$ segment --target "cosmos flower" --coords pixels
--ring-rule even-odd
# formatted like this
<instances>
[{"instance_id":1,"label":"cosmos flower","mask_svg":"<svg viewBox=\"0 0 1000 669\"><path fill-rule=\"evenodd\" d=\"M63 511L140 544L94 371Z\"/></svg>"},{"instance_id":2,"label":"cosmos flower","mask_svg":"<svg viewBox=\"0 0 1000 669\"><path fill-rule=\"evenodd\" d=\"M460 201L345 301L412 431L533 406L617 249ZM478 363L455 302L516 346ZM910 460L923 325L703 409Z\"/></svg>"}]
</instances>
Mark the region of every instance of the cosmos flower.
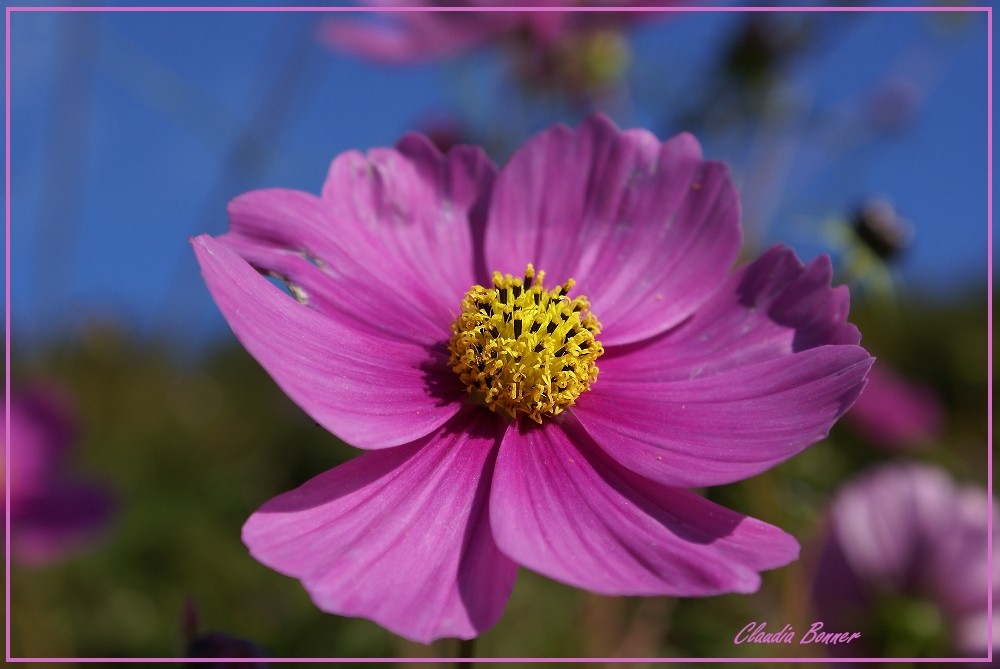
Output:
<instances>
[{"instance_id":1,"label":"cosmos flower","mask_svg":"<svg viewBox=\"0 0 1000 669\"><path fill-rule=\"evenodd\" d=\"M861 644L839 650L860 656L873 652L911 656L949 656L955 654L985 657L990 644L997 648L997 638L990 639L987 608L990 600L997 601L1000 575L994 572L994 590L990 594L988 548L993 532L988 516L992 504L994 520L998 515L997 503L982 488L957 484L939 468L913 463L893 463L865 473L842 488L832 503L829 536L817 572L814 594L817 611L829 627L862 631Z\"/></svg>"},{"instance_id":2,"label":"cosmos flower","mask_svg":"<svg viewBox=\"0 0 1000 669\"><path fill-rule=\"evenodd\" d=\"M333 161L320 196L284 189L252 191L229 203L230 230L218 238L202 235L192 241L209 290L238 338L292 399L331 433L368 452L265 504L245 525L242 536L255 559L300 581L323 611L372 619L395 633L425 643L444 636L471 638L497 621L513 586L518 564L573 586L604 594L699 596L756 591L761 572L795 560L799 544L785 532L684 490L738 481L764 471L818 441L857 398L872 360L847 321L847 288L830 288L831 266L824 256L804 267L789 249L775 247L749 265L730 271L741 244L737 193L724 164L703 159L695 138L684 134L662 143L646 130L620 131L608 118L595 114L573 129L557 125L529 139L498 173L480 149L463 145L442 156L422 135L408 134L394 148L345 153ZM285 281L288 294L260 273Z\"/></svg>"},{"instance_id":3,"label":"cosmos flower","mask_svg":"<svg viewBox=\"0 0 1000 669\"><path fill-rule=\"evenodd\" d=\"M628 48L620 36L621 29L629 24L663 15L651 12L573 12L572 7L591 6L595 3L564 0L553 3L538 3L543 7L567 7L567 11L489 11L510 4L488 0L472 0L468 2L440 3L440 7L480 8L484 11L413 11L382 13L364 20L337 17L324 22L320 30L320 40L332 49L380 62L398 64L429 61L454 56L488 44L499 44L510 48L517 74L522 82L539 87L555 86L578 92L607 85L622 73L628 61ZM674 4L641 0L637 2L611 2L604 5L667 6ZM391 6L377 0L365 3L374 6ZM418 5L406 2L392 6Z\"/></svg>"},{"instance_id":4,"label":"cosmos flower","mask_svg":"<svg viewBox=\"0 0 1000 669\"><path fill-rule=\"evenodd\" d=\"M70 468L69 459L76 436L76 427L69 401L64 392L54 387L38 385L13 392L10 397L10 413L4 415L10 431L10 459L6 464L10 471L11 548L14 559L22 564L41 565L59 560L86 546L106 529L112 510L111 498L107 490L96 484L80 481Z\"/></svg>"},{"instance_id":5,"label":"cosmos flower","mask_svg":"<svg viewBox=\"0 0 1000 669\"><path fill-rule=\"evenodd\" d=\"M871 369L865 391L845 418L861 433L876 444L891 449L903 449L933 438L941 432L944 421L944 413L939 399L929 387L911 382L895 373L880 362Z\"/></svg>"}]
</instances>

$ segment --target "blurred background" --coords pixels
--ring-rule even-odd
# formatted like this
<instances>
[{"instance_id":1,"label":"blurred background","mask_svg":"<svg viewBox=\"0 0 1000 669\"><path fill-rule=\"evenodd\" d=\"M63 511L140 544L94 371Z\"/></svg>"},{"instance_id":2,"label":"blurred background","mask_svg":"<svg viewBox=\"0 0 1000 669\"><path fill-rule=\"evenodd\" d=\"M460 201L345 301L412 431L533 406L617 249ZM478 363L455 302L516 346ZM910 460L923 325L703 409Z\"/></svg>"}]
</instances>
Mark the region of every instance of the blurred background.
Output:
<instances>
[{"instance_id":1,"label":"blurred background","mask_svg":"<svg viewBox=\"0 0 1000 669\"><path fill-rule=\"evenodd\" d=\"M412 657L453 655L458 647L447 639L427 648L401 640L368 621L330 616L314 608L299 585L252 560L238 538L243 521L262 503L357 453L317 426L281 393L237 343L207 293L187 239L226 231L226 201L250 189L280 186L318 192L330 160L341 151L391 145L407 130L424 132L443 148L459 143L481 144L499 165L529 135L557 121L573 125L596 109L625 127L644 127L664 138L686 129L697 135L707 156L728 162L741 191L747 259L775 242L789 244L806 260L826 252L852 293L852 317L878 364L862 400L826 440L759 478L704 492L714 500L784 528L803 542L803 559L766 576L758 594L695 600L607 598L575 590L522 570L505 615L478 640L478 655L509 657L738 657L858 655L862 647L734 644L733 637L750 621L767 621L770 632L790 623L800 635L817 619L863 635L865 653L875 656L985 656L987 585L988 334L987 19L985 12L653 12L576 13L46 12L17 10L10 19L10 342L12 475L11 654L21 657L130 656ZM908 527L891 542L905 556L860 564L856 539L868 527ZM921 504L950 511L945 524L912 517ZM891 500L917 500L894 506L870 491L900 490ZM957 583L955 572L975 575L973 586Z\"/></svg>"}]
</instances>

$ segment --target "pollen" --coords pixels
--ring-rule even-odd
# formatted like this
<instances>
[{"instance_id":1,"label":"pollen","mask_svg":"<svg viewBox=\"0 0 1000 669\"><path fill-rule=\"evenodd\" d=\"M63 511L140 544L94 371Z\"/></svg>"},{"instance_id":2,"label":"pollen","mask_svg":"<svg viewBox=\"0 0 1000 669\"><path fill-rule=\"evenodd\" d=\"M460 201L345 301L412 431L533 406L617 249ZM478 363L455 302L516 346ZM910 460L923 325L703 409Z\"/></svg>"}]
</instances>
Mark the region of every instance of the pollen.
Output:
<instances>
[{"instance_id":1,"label":"pollen","mask_svg":"<svg viewBox=\"0 0 1000 669\"><path fill-rule=\"evenodd\" d=\"M557 415L570 406L595 382L599 371L595 363L604 349L596 337L602 328L585 297L570 298L568 294L575 284L572 278L548 291L543 284L545 273L528 264L522 278L494 272L492 288L474 285L461 301L461 313L451 326L453 333L449 343L450 364L474 399L514 420L523 415L540 424L544 417Z\"/></svg>"}]
</instances>

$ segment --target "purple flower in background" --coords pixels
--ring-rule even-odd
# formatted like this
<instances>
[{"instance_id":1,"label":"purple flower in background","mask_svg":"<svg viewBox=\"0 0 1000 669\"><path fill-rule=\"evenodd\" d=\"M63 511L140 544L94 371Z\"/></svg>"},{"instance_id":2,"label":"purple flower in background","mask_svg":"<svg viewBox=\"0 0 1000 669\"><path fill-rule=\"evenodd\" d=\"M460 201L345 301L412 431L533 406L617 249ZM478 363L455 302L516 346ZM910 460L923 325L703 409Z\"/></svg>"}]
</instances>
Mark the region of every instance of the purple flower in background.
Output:
<instances>
[{"instance_id":1,"label":"purple flower in background","mask_svg":"<svg viewBox=\"0 0 1000 669\"><path fill-rule=\"evenodd\" d=\"M69 466L72 447L76 439L76 426L69 400L61 390L46 386L36 386L13 392L10 397L10 413L4 415L10 430L10 459L6 464L10 474L11 545L14 559L21 563L39 565L58 560L90 543L106 529L112 510L111 498L107 490L95 484L79 481Z\"/></svg>"},{"instance_id":2,"label":"purple flower in background","mask_svg":"<svg viewBox=\"0 0 1000 669\"><path fill-rule=\"evenodd\" d=\"M598 114L573 129L557 125L529 139L499 172L477 147L460 146L443 155L422 135L408 134L394 148L345 153L333 161L320 196L284 189L253 191L231 201L229 233L192 240L208 288L239 339L286 393L320 424L366 453L265 504L245 525L242 538L259 561L302 582L316 604L327 612L370 618L398 634L424 643L445 636L471 638L497 621L512 588L519 564L570 585L605 594L699 596L756 591L761 571L785 565L799 554L796 540L777 528L722 507L684 489L731 483L764 471L821 439L858 396L871 361L849 322L847 288L830 288L831 266L825 255L804 267L789 249L774 247L752 263L730 271L741 244L738 196L724 164L703 159L695 138L684 134L662 143L644 129L623 131ZM291 297L260 274L278 278L288 286Z\"/></svg>"},{"instance_id":3,"label":"purple flower in background","mask_svg":"<svg viewBox=\"0 0 1000 669\"><path fill-rule=\"evenodd\" d=\"M913 655L915 645L927 645L926 654L948 651L930 646L943 632L952 651L967 656L985 656L990 643L997 647L995 635L991 642L986 609L991 598L996 602L1000 574L994 573L994 591L990 595L988 549L993 533L988 514L992 503L994 519L999 509L982 488L956 485L942 469L913 463L894 463L866 473L844 487L833 500L829 538L819 564L814 591L816 610L830 627L861 630L863 650L856 646L838 650L854 654L887 650L871 646L897 644L900 654Z\"/></svg>"},{"instance_id":4,"label":"purple flower in background","mask_svg":"<svg viewBox=\"0 0 1000 669\"><path fill-rule=\"evenodd\" d=\"M873 443L892 449L901 449L932 439L942 431L944 420L944 413L939 400L932 389L926 386L910 382L879 363L873 366L868 376L868 383L863 393L845 419Z\"/></svg>"}]
</instances>

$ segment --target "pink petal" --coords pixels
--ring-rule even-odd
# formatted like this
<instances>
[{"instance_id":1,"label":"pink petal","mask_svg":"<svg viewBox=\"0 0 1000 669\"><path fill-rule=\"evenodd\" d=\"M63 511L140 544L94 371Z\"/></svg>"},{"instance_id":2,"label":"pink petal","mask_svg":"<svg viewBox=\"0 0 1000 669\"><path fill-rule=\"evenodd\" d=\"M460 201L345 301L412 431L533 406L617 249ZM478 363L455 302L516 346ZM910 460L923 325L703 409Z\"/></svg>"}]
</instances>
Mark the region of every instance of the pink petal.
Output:
<instances>
[{"instance_id":1,"label":"pink petal","mask_svg":"<svg viewBox=\"0 0 1000 669\"><path fill-rule=\"evenodd\" d=\"M411 133L403 138L394 149L372 149L365 157L355 151L341 154L332 163L321 195L332 218L340 224L336 230L343 248L377 267L392 266L395 276L410 278L396 285L408 298L421 304L446 325L454 319L462 298L472 285L488 278L476 272L482 262L477 256L496 169L479 147L457 146L443 157L426 137Z\"/></svg>"},{"instance_id":2,"label":"pink petal","mask_svg":"<svg viewBox=\"0 0 1000 669\"><path fill-rule=\"evenodd\" d=\"M868 377L869 382L864 392L845 420L849 420L856 429L877 445L891 449L901 449L938 436L942 431L945 418L941 401L930 387L910 381L896 374L884 364L876 364Z\"/></svg>"},{"instance_id":3,"label":"pink petal","mask_svg":"<svg viewBox=\"0 0 1000 669\"><path fill-rule=\"evenodd\" d=\"M657 383L633 381L609 364L601 364L601 374L592 389L578 400L572 410L592 438L617 461L636 472L668 485L695 487L728 483L752 476L779 463L825 437L833 423L848 410L861 391L872 360L862 347L845 345L820 347L706 377Z\"/></svg>"},{"instance_id":4,"label":"pink petal","mask_svg":"<svg viewBox=\"0 0 1000 669\"><path fill-rule=\"evenodd\" d=\"M917 583L919 573L929 566L926 550L938 542L952 521L954 485L944 471L920 465L900 465L896 464L869 471L842 488L832 504L832 535L844 553L852 571L869 584L890 585L897 590L908 589Z\"/></svg>"},{"instance_id":5,"label":"pink petal","mask_svg":"<svg viewBox=\"0 0 1000 669\"><path fill-rule=\"evenodd\" d=\"M230 232L220 239L258 268L281 277L305 294L306 303L313 308L386 334L422 343L445 340L451 335L448 327L463 295L474 282L474 272L482 262L473 251L474 240L480 248L489 194L495 169L480 149L457 147L444 156L420 135L408 135L393 149L375 149L369 155L371 162L357 152L344 153L333 162L322 199L303 192L281 189L255 191L236 198L229 204Z\"/></svg>"},{"instance_id":6,"label":"pink petal","mask_svg":"<svg viewBox=\"0 0 1000 669\"><path fill-rule=\"evenodd\" d=\"M846 321L849 305L846 287L831 288L830 260L823 255L804 267L789 248L773 247L757 260L732 273L720 289L688 320L658 337L628 346L610 347L599 362L600 374L592 390L580 398L573 410L594 439L622 464L663 483L685 487L722 484L755 475L820 440L857 397L872 359L856 345L861 337L855 327Z\"/></svg>"},{"instance_id":7,"label":"pink petal","mask_svg":"<svg viewBox=\"0 0 1000 669\"><path fill-rule=\"evenodd\" d=\"M435 315L420 302L409 298L401 287L413 282L408 276L397 276L391 264L384 269L359 262L345 251L333 246L324 249L323 242L313 238L303 228L309 211L322 224L333 229L319 197L303 192L279 189L251 191L234 199L229 206L231 231L217 238L218 242L233 250L254 267L285 282L305 305L330 317L376 336L424 345L431 345L448 339L450 332L447 320ZM265 230L269 227L283 232L276 240ZM322 248L322 259L308 249Z\"/></svg>"},{"instance_id":8,"label":"pink petal","mask_svg":"<svg viewBox=\"0 0 1000 669\"><path fill-rule=\"evenodd\" d=\"M445 57L474 48L523 21L521 16L511 12L497 13L407 12L395 14L381 14L378 20L368 21L341 19L329 20L321 26L319 37L329 48L386 63L403 64Z\"/></svg>"},{"instance_id":9,"label":"pink petal","mask_svg":"<svg viewBox=\"0 0 1000 669\"><path fill-rule=\"evenodd\" d=\"M601 339L605 346L640 341L682 321L719 288L736 256L741 242L738 196L724 164L702 160L700 148L691 135L681 135L661 144L652 134L641 130L620 131L608 118L595 114L574 130L558 125L533 137L519 149L498 176L486 232L486 251L489 268L517 275L530 261L556 284L573 277L578 284L574 294L587 296L604 328Z\"/></svg>"},{"instance_id":10,"label":"pink petal","mask_svg":"<svg viewBox=\"0 0 1000 669\"><path fill-rule=\"evenodd\" d=\"M425 644L442 637L472 638L496 622L513 587L517 565L496 550L486 513L498 434L495 416L477 408L468 408L441 429L418 442L392 449L370 452L313 479L297 489L273 499L250 517L243 529L243 540L257 560L284 574L300 579L318 607L330 613L368 618L399 635Z\"/></svg>"},{"instance_id":11,"label":"pink petal","mask_svg":"<svg viewBox=\"0 0 1000 669\"><path fill-rule=\"evenodd\" d=\"M985 612L989 601L1000 595L1000 560L993 563L993 591L983 585L990 582L990 563L988 551L991 540L996 534L995 529L1000 520L1000 506L995 498L991 499L984 489L969 485L955 488L949 510L938 533L936 554L925 562L935 593L943 608L957 616L972 616ZM980 638L980 648L986 648L986 636Z\"/></svg>"},{"instance_id":12,"label":"pink petal","mask_svg":"<svg viewBox=\"0 0 1000 669\"><path fill-rule=\"evenodd\" d=\"M266 369L282 390L319 423L345 441L361 448L383 448L411 442L432 432L456 413L464 390L447 365L448 353L442 348L423 347L373 335L301 305L267 281L230 248L203 234L192 241L208 288L233 331L250 354Z\"/></svg>"},{"instance_id":13,"label":"pink petal","mask_svg":"<svg viewBox=\"0 0 1000 669\"><path fill-rule=\"evenodd\" d=\"M521 430L509 429L501 444L490 500L490 521L500 550L524 566L571 585L604 594L696 596L754 592L760 585L759 571L784 565L798 557L798 542L779 529L714 504L690 492L657 484L614 464L571 420L554 421L542 427L522 426Z\"/></svg>"},{"instance_id":14,"label":"pink petal","mask_svg":"<svg viewBox=\"0 0 1000 669\"><path fill-rule=\"evenodd\" d=\"M800 351L826 344L859 344L860 335L856 327L847 322L849 295L845 286L831 287L832 270L828 256L820 256L805 267L790 249L776 245L754 261L733 272L718 291L686 322L656 338L630 346L609 348L599 364L602 380L614 376L636 382L676 381L710 376L742 366L773 360Z\"/></svg>"},{"instance_id":15,"label":"pink petal","mask_svg":"<svg viewBox=\"0 0 1000 669\"><path fill-rule=\"evenodd\" d=\"M10 491L11 502L16 506L19 500L47 491L53 479L57 477L65 466L67 457L75 444L77 428L73 403L65 390L58 385L38 384L30 387L14 389L9 398L10 412L2 414L3 423L0 427L5 435L9 424L11 461L3 463L10 469L11 486Z\"/></svg>"},{"instance_id":16,"label":"pink petal","mask_svg":"<svg viewBox=\"0 0 1000 669\"><path fill-rule=\"evenodd\" d=\"M51 563L67 557L72 553L85 549L108 531L115 507L114 500L109 490L97 484L72 480L67 475L48 481L45 489L35 490L31 496L12 499L11 512L11 548L14 559L22 564L41 565Z\"/></svg>"}]
</instances>

